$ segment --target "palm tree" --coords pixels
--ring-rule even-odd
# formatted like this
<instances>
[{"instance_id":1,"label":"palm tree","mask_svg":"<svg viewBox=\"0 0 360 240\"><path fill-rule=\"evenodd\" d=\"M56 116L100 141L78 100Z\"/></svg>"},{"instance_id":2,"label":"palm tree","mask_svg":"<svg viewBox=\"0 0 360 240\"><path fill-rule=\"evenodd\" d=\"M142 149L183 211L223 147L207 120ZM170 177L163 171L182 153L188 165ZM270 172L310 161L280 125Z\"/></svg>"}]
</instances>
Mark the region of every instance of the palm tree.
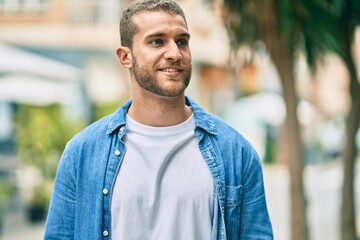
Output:
<instances>
[{"instance_id":1,"label":"palm tree","mask_svg":"<svg viewBox=\"0 0 360 240\"><path fill-rule=\"evenodd\" d=\"M246 1L238 1L224 0L224 5L227 17L226 22L232 41L232 45L235 50L240 46L243 41L253 41L259 38L264 41L269 52L278 71L281 80L287 113L285 123L287 148L287 161L290 173L291 209L291 232L293 240L308 240L308 230L306 222L306 203L302 178L303 170L303 157L299 123L296 110L298 102L295 86L293 71L295 58L294 54L296 51L299 32L298 27L294 27L297 23L291 18L294 14L294 9L290 6L286 5L289 1L264 0ZM286 11L281 10L286 8Z\"/></svg>"},{"instance_id":2,"label":"palm tree","mask_svg":"<svg viewBox=\"0 0 360 240\"><path fill-rule=\"evenodd\" d=\"M339 17L339 28L340 32L339 37L339 44L340 48L338 53L341 57L346 65L349 73L350 79L349 91L351 100L351 107L347 118L346 127L346 139L345 146L343 150L343 173L344 177L343 184L342 200L341 221L341 240L350 240L357 239L356 234L356 228L354 194L354 171L357 154L356 137L360 124L360 82L358 78L352 52L351 50L353 45L354 37L356 26L360 24L360 2L357 0L348 0L343 2Z\"/></svg>"},{"instance_id":3,"label":"palm tree","mask_svg":"<svg viewBox=\"0 0 360 240\"><path fill-rule=\"evenodd\" d=\"M305 7L309 13L316 13L316 17L306 18L313 20L310 22L312 27L304 26L304 36L310 63L312 63L319 54L327 51L331 51L337 54L343 61L348 70L350 82L349 87L349 93L351 101L351 106L347 116L345 145L342 152L343 166L343 178L341 220L341 240L352 240L357 239L356 234L355 206L354 199L354 171L357 154L356 141L356 134L360 125L360 83L357 74L352 52L355 31L360 22L360 1L356 0L345 0L323 1L321 6L313 1L308 0L303 2ZM313 30L318 30L317 34L313 34Z\"/></svg>"},{"instance_id":4,"label":"palm tree","mask_svg":"<svg viewBox=\"0 0 360 240\"><path fill-rule=\"evenodd\" d=\"M343 60L349 71L351 80L349 89L352 103L347 122L347 135L346 144L343 151L344 167L344 184L342 198L343 199L341 232L342 240L356 240L354 197L354 167L356 156L355 136L360 123L360 88L351 52L354 30L360 19L360 0L324 0L320 1L306 0L247 0L241 1L223 0L225 15L225 23L232 41L232 46L235 52L243 42L251 42L259 38L264 41L277 69L280 75L287 112L287 116L285 124L287 135L288 150L287 152L290 175L291 189L291 240L308 240L308 228L306 222L306 202L302 180L303 166L303 159L300 129L297 114L297 97L293 72L294 68L295 55L300 48L306 53L309 65L315 71L315 60L328 51L332 51L338 54Z\"/></svg>"}]
</instances>

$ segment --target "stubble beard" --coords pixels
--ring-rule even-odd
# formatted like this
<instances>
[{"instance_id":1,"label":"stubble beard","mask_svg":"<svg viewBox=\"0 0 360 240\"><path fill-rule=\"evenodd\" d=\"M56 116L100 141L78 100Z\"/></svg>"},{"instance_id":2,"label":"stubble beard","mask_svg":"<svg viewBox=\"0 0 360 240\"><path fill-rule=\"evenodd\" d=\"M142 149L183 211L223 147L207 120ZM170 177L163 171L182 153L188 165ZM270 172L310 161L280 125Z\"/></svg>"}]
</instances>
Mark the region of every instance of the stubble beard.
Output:
<instances>
[{"instance_id":1,"label":"stubble beard","mask_svg":"<svg viewBox=\"0 0 360 240\"><path fill-rule=\"evenodd\" d=\"M155 73L150 71L152 69L147 69L139 66L135 57L133 57L133 73L136 80L139 85L144 89L160 96L167 97L176 97L183 94L188 85L189 85L192 71L191 65L183 70L184 72L181 82L179 79L168 80L173 81L170 87L165 85L167 85L157 78ZM171 64L176 66L180 64L173 63Z\"/></svg>"}]
</instances>

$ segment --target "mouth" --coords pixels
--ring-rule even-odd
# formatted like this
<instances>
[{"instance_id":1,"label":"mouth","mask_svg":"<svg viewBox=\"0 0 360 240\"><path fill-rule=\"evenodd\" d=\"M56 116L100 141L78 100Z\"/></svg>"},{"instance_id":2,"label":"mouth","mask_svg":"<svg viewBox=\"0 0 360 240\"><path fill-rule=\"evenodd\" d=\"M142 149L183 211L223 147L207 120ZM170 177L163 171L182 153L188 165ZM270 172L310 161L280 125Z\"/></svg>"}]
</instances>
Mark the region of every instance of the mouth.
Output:
<instances>
[{"instance_id":1,"label":"mouth","mask_svg":"<svg viewBox=\"0 0 360 240\"><path fill-rule=\"evenodd\" d=\"M159 71L167 73L177 73L182 72L182 69L170 67L168 68L163 68L159 69Z\"/></svg>"}]
</instances>

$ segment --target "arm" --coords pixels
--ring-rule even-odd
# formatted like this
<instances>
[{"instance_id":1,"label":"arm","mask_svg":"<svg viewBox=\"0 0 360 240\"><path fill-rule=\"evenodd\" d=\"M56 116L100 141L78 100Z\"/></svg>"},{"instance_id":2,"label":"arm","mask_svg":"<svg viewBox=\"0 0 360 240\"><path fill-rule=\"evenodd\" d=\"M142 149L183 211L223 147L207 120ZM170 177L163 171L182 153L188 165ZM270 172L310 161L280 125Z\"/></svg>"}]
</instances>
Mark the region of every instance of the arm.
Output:
<instances>
[{"instance_id":1,"label":"arm","mask_svg":"<svg viewBox=\"0 0 360 240\"><path fill-rule=\"evenodd\" d=\"M268 240L273 239L273 235L272 228L267 208L263 181L263 177L261 165L261 162L257 154L253 150L251 161L245 174L243 180L243 191L241 216L241 220L240 239L245 239Z\"/></svg>"},{"instance_id":2,"label":"arm","mask_svg":"<svg viewBox=\"0 0 360 240\"><path fill-rule=\"evenodd\" d=\"M46 222L45 233L44 239L74 239L75 210L75 206L76 202L75 200L76 188L74 176L71 173L69 166L69 157L65 149L57 170L54 187L51 199L47 218Z\"/></svg>"}]
</instances>

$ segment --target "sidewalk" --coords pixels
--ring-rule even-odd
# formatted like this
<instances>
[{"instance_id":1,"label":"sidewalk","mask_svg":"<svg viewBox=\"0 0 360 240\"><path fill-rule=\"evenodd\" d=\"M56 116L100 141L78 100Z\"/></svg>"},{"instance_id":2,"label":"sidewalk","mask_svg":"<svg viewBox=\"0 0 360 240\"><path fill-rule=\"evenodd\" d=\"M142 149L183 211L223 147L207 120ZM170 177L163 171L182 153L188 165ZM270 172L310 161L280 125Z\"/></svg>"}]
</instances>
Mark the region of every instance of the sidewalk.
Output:
<instances>
[{"instance_id":1,"label":"sidewalk","mask_svg":"<svg viewBox=\"0 0 360 240\"><path fill-rule=\"evenodd\" d=\"M341 194L343 178L342 163L337 161L316 165L309 165L305 167L303 176L304 182L305 192L307 203L307 213L309 232L309 238L313 240L336 240L340 239L340 224ZM274 239L279 240L286 240L290 239L290 209L289 174L285 166L279 165L264 165L264 175L265 187L269 212L272 221L274 233ZM358 160L355 171L355 201L357 213L357 224L358 236L360 229L360 187L360 161Z\"/></svg>"},{"instance_id":2,"label":"sidewalk","mask_svg":"<svg viewBox=\"0 0 360 240\"><path fill-rule=\"evenodd\" d=\"M334 162L321 165L311 165L306 167L304 171L304 180L306 196L308 204L308 222L310 239L315 240L339 240L339 221L341 202L342 174L341 162ZM290 215L289 186L289 178L287 169L281 165L264 165L264 176L268 207L273 226L275 240L286 240L290 239L289 221ZM0 240L38 240L43 239L43 234L45 223L44 221L39 223L33 224L29 223L25 217L24 213L19 208L7 214L5 220L4 233ZM356 187L356 192L357 216L358 224L360 224L360 188ZM355 171L356 175L355 184L360 187L360 163L359 160ZM360 225L357 229L360 230Z\"/></svg>"},{"instance_id":3,"label":"sidewalk","mask_svg":"<svg viewBox=\"0 0 360 240\"><path fill-rule=\"evenodd\" d=\"M43 235L45 223L44 221L36 223L30 223L26 218L24 212L19 209L15 209L7 213L5 218L3 235L0 238L2 240L43 240Z\"/></svg>"}]
</instances>

